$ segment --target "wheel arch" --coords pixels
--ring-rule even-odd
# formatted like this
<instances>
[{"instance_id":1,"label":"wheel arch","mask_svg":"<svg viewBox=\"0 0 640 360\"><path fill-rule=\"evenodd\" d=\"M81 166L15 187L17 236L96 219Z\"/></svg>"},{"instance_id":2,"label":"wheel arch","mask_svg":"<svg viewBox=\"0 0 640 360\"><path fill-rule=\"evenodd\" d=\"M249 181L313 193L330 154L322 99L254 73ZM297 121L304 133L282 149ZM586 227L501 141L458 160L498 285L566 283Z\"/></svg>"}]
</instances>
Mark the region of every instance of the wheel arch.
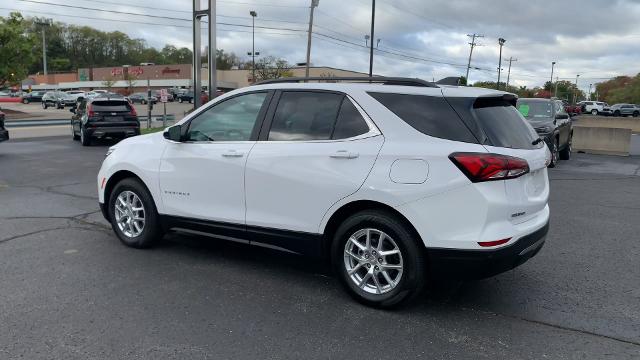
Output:
<instances>
[{"instance_id":1,"label":"wheel arch","mask_svg":"<svg viewBox=\"0 0 640 360\"><path fill-rule=\"evenodd\" d=\"M140 182L151 196L151 197L157 210L157 204L152 192L151 192L149 187L142 178L133 172L129 170L119 170L110 176L106 182L105 186L104 195L104 202L107 207L110 201L111 194L116 184L123 180L128 178L132 178ZM109 216L109 211L106 211L105 216Z\"/></svg>"},{"instance_id":2,"label":"wheel arch","mask_svg":"<svg viewBox=\"0 0 640 360\"><path fill-rule=\"evenodd\" d=\"M334 212L329 218L322 232L323 234L322 257L329 258L334 235L340 224L350 216L360 211L367 210L382 210L390 213L400 219L407 228L415 237L416 241L424 247L424 244L418 232L408 219L400 212L394 208L386 204L377 201L367 200L356 200L343 205Z\"/></svg>"}]
</instances>

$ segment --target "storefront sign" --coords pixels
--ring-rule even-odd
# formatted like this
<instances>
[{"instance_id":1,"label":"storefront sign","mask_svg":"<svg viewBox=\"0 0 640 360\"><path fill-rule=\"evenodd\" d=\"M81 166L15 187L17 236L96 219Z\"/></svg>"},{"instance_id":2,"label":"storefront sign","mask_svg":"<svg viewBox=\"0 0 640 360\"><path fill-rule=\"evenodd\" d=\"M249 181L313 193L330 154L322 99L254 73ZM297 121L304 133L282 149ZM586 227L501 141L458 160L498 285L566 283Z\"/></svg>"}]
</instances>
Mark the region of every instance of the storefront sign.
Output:
<instances>
[{"instance_id":1,"label":"storefront sign","mask_svg":"<svg viewBox=\"0 0 640 360\"><path fill-rule=\"evenodd\" d=\"M170 67L166 67L161 71L163 75L166 74L178 74L180 73L180 69L176 68L177 69L168 68Z\"/></svg>"}]
</instances>

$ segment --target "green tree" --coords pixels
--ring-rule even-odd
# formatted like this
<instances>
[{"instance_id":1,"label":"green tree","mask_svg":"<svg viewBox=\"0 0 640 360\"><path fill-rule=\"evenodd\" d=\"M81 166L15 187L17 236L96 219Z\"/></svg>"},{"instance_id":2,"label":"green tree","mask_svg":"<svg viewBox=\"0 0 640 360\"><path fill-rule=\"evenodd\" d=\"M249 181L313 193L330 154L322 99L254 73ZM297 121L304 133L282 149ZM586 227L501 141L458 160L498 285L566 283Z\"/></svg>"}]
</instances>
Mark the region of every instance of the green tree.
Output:
<instances>
[{"instance_id":1,"label":"green tree","mask_svg":"<svg viewBox=\"0 0 640 360\"><path fill-rule=\"evenodd\" d=\"M112 76L108 76L110 77L105 78L102 83L103 86L108 89L111 89L116 82L116 81Z\"/></svg>"},{"instance_id":2,"label":"green tree","mask_svg":"<svg viewBox=\"0 0 640 360\"><path fill-rule=\"evenodd\" d=\"M27 28L27 24L20 13L13 12L6 18L0 16L0 86L4 86L8 82L13 82L17 79L23 79L27 76L29 67L34 60L33 50L35 43L35 39L26 32Z\"/></svg>"},{"instance_id":3,"label":"green tree","mask_svg":"<svg viewBox=\"0 0 640 360\"><path fill-rule=\"evenodd\" d=\"M256 78L255 81L261 81L269 79L274 79L286 77L292 77L293 75L291 70L291 66L286 60L272 56L268 56L259 60L255 65ZM249 68L251 71L251 64L249 64Z\"/></svg>"}]
</instances>

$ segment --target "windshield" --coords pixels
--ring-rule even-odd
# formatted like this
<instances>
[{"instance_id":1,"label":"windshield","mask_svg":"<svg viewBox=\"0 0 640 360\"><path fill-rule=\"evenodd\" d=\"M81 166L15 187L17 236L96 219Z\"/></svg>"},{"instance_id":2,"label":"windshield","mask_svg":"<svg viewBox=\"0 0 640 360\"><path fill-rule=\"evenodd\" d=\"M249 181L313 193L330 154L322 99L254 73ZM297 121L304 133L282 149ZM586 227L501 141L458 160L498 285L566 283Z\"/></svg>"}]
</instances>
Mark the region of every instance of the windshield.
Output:
<instances>
[{"instance_id":1,"label":"windshield","mask_svg":"<svg viewBox=\"0 0 640 360\"><path fill-rule=\"evenodd\" d=\"M552 116L553 110L551 102L545 101L528 101L518 100L517 105L518 111L528 120L539 118L551 118Z\"/></svg>"}]
</instances>

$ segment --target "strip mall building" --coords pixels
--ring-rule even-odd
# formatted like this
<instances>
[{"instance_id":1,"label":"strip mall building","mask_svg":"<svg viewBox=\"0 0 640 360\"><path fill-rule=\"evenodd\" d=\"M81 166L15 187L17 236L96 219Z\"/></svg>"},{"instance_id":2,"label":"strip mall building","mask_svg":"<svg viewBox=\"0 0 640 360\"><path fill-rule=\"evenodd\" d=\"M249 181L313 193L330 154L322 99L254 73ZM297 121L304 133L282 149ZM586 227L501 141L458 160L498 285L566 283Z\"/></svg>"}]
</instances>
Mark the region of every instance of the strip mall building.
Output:
<instances>
[{"instance_id":1,"label":"strip mall building","mask_svg":"<svg viewBox=\"0 0 640 360\"><path fill-rule=\"evenodd\" d=\"M83 90L106 89L116 92L124 91L137 92L146 90L148 81L151 88L157 89L164 88L189 88L193 85L191 64L128 66L93 68L81 68L76 72L42 75L38 74L29 76L23 82L23 89L42 90L49 90L58 89L62 90L79 89ZM226 91L246 86L251 83L251 70L237 69L239 70L217 70L217 76L218 88ZM367 74L328 67L310 67L310 76L367 76ZM305 67L292 67L293 76L305 76ZM201 72L204 87L208 85L208 69L202 68Z\"/></svg>"}]
</instances>

